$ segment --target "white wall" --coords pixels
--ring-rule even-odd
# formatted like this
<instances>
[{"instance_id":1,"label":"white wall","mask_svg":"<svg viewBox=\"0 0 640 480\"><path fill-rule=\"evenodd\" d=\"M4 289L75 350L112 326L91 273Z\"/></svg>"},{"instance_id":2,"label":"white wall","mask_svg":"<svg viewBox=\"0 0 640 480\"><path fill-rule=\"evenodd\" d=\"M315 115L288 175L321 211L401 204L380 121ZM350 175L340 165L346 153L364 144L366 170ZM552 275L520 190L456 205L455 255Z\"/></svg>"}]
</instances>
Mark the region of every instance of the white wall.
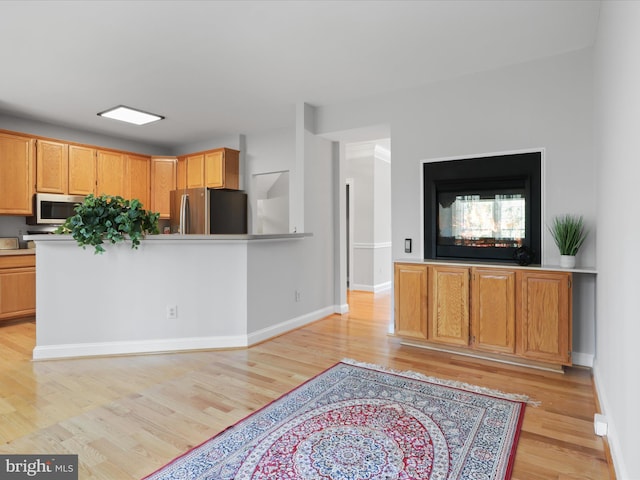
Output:
<instances>
[{"instance_id":1,"label":"white wall","mask_svg":"<svg viewBox=\"0 0 640 480\"><path fill-rule=\"evenodd\" d=\"M354 204L352 221L353 225L353 271L351 271L350 285L351 289L377 292L389 288L391 284L391 214L390 167L388 155L375 141L346 144L345 176L352 181L351 200Z\"/></svg>"},{"instance_id":2,"label":"white wall","mask_svg":"<svg viewBox=\"0 0 640 480\"><path fill-rule=\"evenodd\" d=\"M638 274L638 261L634 254L640 235L637 204L640 163L637 156L640 151L640 62L640 2L607 1L602 3L595 58L595 120L598 191L598 236L597 351L594 372L598 394L605 414L609 422L609 440L619 480L640 479L640 460L637 435L640 430L640 410L637 405L640 394L640 376L636 369L640 327L637 298L640 285Z\"/></svg>"},{"instance_id":3,"label":"white wall","mask_svg":"<svg viewBox=\"0 0 640 480\"><path fill-rule=\"evenodd\" d=\"M317 133L326 135L369 125L389 124L391 130L392 258L406 258L403 238L413 238L413 258L423 258L422 239L420 161L429 159L538 148L545 148L544 195L543 218L548 223L554 215L562 213L583 214L587 225L595 231L596 213L596 176L593 149L593 56L591 50L583 50L550 58L475 74L448 81L342 104L318 108L316 122ZM574 300L578 307L574 320L574 351L588 362L595 352L593 285L579 288ZM578 256L578 266L596 266L596 234L593 230ZM545 228L543 262L549 264L559 264L559 253ZM592 280L577 278L577 283Z\"/></svg>"},{"instance_id":4,"label":"white wall","mask_svg":"<svg viewBox=\"0 0 640 480\"><path fill-rule=\"evenodd\" d=\"M245 142L245 161L244 179L248 194L248 222L250 226L255 223L257 199L255 193L251 188L253 175L285 171L290 171L290 182L293 175L291 172L295 169L296 151L296 138L293 124L291 128L277 129L269 131L247 135ZM290 210L291 212L291 204L294 200L294 195L289 194Z\"/></svg>"},{"instance_id":5,"label":"white wall","mask_svg":"<svg viewBox=\"0 0 640 480\"><path fill-rule=\"evenodd\" d=\"M58 139L63 141L80 143L149 155L168 155L167 148L156 145L148 144L124 138L113 137L80 130L67 128L63 126L51 124L45 122L14 117L4 114L0 114L0 129Z\"/></svg>"},{"instance_id":6,"label":"white wall","mask_svg":"<svg viewBox=\"0 0 640 480\"><path fill-rule=\"evenodd\" d=\"M588 226L594 227L596 214L595 187L595 162L592 147L592 53L590 49L468 76L449 81L343 104L317 108L317 133L322 134L376 124L391 124L393 258L404 256L402 238L414 238L414 258L422 256L420 206L420 160L545 147L546 151L545 191L546 199L544 214L547 220L557 213L583 213ZM578 257L579 265L595 266L595 235L591 235ZM545 231L544 263L558 264L560 255Z\"/></svg>"}]
</instances>

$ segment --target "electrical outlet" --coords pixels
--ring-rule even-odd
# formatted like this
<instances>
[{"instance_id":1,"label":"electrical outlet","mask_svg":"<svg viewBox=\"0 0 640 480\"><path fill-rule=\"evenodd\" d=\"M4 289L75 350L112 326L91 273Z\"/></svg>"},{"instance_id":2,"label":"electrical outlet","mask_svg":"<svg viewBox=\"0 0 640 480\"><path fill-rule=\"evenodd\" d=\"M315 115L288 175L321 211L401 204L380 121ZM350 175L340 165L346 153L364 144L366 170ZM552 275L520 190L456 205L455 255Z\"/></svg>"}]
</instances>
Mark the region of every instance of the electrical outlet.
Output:
<instances>
[{"instance_id":1,"label":"electrical outlet","mask_svg":"<svg viewBox=\"0 0 640 480\"><path fill-rule=\"evenodd\" d=\"M167 319L177 319L177 305L167 305L166 310Z\"/></svg>"},{"instance_id":2,"label":"electrical outlet","mask_svg":"<svg viewBox=\"0 0 640 480\"><path fill-rule=\"evenodd\" d=\"M301 294L300 290L295 290L295 302L300 302L301 298Z\"/></svg>"},{"instance_id":3,"label":"electrical outlet","mask_svg":"<svg viewBox=\"0 0 640 480\"><path fill-rule=\"evenodd\" d=\"M594 431L596 435L601 436L606 436L608 433L608 423L606 418L604 415L596 413L594 416Z\"/></svg>"}]
</instances>

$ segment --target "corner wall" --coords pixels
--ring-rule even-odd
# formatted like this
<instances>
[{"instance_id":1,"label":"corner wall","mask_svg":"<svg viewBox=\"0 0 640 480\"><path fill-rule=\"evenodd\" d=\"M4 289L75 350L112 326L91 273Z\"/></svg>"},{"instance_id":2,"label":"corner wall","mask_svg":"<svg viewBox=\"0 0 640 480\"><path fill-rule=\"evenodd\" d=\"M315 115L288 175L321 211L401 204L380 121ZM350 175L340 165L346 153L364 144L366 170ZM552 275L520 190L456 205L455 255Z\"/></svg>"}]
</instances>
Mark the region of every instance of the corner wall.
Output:
<instances>
[{"instance_id":1,"label":"corner wall","mask_svg":"<svg viewBox=\"0 0 640 480\"><path fill-rule=\"evenodd\" d=\"M583 214L592 232L578 256L578 266L596 266L596 175L593 148L593 51L586 49L549 58L462 77L421 87L368 98L354 102L317 108L316 132L323 135L374 125L390 124L391 136L392 258L422 257L421 178L421 160L540 148L545 148L543 221L548 224L554 215L565 213ZM584 358L587 366L595 353L595 311L592 279L576 279L587 284L577 289L585 294L575 295L574 338L574 358ZM547 264L559 264L559 253L549 233L544 228L543 261ZM413 238L413 254L404 254L404 238Z\"/></svg>"},{"instance_id":2,"label":"corner wall","mask_svg":"<svg viewBox=\"0 0 640 480\"><path fill-rule=\"evenodd\" d=\"M638 319L638 262L633 254L640 238L640 225L637 208L640 141L638 130L640 119L640 29L640 2L607 1L602 3L598 35L595 51L595 121L598 192L598 247L597 340L594 376L600 402L609 424L608 437L618 479L623 480L640 479L640 460L637 435L640 430L640 411L637 406L640 395L640 377L636 369L640 323Z\"/></svg>"}]
</instances>

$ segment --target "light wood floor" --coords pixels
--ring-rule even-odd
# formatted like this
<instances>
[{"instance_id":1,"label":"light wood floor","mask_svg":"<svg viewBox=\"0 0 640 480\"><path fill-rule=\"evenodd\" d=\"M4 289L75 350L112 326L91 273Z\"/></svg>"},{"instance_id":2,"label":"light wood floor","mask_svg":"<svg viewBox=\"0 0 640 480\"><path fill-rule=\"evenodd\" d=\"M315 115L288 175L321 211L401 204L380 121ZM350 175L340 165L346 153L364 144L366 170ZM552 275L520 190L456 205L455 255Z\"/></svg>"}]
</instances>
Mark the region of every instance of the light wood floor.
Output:
<instances>
[{"instance_id":1,"label":"light wood floor","mask_svg":"<svg viewBox=\"0 0 640 480\"><path fill-rule=\"evenodd\" d=\"M31 362L31 353L35 343L35 325L33 320L0 325L0 453L71 453L80 455L80 479L118 480L143 477L345 357L401 370L411 370L438 377L458 380L508 392L525 394L542 403L540 407L527 407L516 458L513 479L549 480L554 479L610 479L602 438L593 435L593 418L596 408L590 370L572 367L563 374L539 371L403 346L387 333L390 316L390 294L351 293L349 300L351 313L333 316L248 349L153 355Z\"/></svg>"}]
</instances>

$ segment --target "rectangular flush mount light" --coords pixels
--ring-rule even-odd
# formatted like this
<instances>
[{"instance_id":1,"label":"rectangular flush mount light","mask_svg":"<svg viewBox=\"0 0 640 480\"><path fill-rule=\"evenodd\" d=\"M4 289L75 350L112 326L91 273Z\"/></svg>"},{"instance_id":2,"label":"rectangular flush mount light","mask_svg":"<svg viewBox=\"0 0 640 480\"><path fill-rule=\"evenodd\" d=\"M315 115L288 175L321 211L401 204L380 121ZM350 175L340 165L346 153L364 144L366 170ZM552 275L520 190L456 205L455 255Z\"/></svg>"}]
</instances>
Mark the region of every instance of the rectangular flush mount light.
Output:
<instances>
[{"instance_id":1,"label":"rectangular flush mount light","mask_svg":"<svg viewBox=\"0 0 640 480\"><path fill-rule=\"evenodd\" d=\"M96 115L138 125L143 125L164 119L164 117L128 107L123 105L121 105L99 113Z\"/></svg>"}]
</instances>

